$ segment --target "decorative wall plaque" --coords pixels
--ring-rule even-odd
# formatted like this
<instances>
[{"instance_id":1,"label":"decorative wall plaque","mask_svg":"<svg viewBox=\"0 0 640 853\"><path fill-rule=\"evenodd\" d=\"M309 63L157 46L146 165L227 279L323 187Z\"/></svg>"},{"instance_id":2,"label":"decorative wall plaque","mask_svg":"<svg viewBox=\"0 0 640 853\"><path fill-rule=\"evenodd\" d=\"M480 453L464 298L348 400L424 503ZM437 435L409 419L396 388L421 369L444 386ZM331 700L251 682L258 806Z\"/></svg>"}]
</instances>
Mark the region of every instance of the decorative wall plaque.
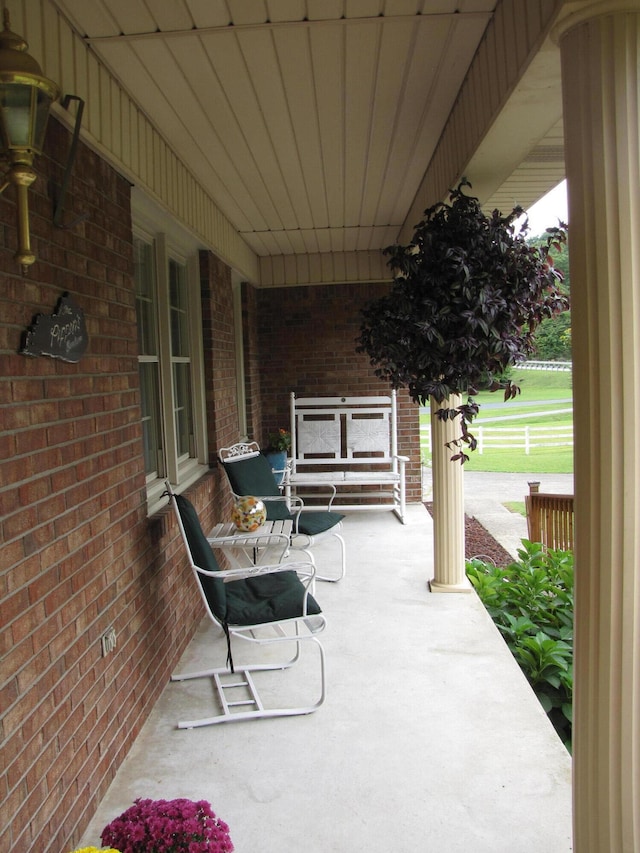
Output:
<instances>
[{"instance_id":1,"label":"decorative wall plaque","mask_svg":"<svg viewBox=\"0 0 640 853\"><path fill-rule=\"evenodd\" d=\"M48 356L77 364L88 346L88 337L82 308L81 310L66 292L60 299L54 312L50 315L39 314L35 316L32 326L25 332L24 345L20 353L31 356Z\"/></svg>"}]
</instances>

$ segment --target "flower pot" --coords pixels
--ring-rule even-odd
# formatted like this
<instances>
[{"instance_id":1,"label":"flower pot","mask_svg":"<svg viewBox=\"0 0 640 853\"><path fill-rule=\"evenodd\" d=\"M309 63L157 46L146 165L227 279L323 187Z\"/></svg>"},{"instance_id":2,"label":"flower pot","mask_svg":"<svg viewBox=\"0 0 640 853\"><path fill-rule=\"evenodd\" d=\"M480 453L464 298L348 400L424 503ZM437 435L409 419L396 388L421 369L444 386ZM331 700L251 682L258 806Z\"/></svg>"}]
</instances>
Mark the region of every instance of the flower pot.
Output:
<instances>
[{"instance_id":1,"label":"flower pot","mask_svg":"<svg viewBox=\"0 0 640 853\"><path fill-rule=\"evenodd\" d=\"M265 454L270 464L275 476L276 481L279 486L283 483L286 469L287 451L270 451Z\"/></svg>"}]
</instances>

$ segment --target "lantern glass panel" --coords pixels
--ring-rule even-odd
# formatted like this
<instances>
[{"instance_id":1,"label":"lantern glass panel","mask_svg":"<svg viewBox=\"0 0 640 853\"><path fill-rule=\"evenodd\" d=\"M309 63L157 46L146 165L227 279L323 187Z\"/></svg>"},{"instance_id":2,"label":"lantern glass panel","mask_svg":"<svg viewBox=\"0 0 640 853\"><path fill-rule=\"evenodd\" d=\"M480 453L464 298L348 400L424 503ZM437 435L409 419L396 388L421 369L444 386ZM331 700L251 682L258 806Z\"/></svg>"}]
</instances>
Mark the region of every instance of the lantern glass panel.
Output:
<instances>
[{"instance_id":1,"label":"lantern glass panel","mask_svg":"<svg viewBox=\"0 0 640 853\"><path fill-rule=\"evenodd\" d=\"M0 105L2 120L2 131L5 147L12 148L31 148L31 109L32 87L24 84L5 83L0 86Z\"/></svg>"},{"instance_id":2,"label":"lantern glass panel","mask_svg":"<svg viewBox=\"0 0 640 853\"><path fill-rule=\"evenodd\" d=\"M32 147L38 154L42 153L47 125L50 109L53 99L47 92L41 89L33 90L36 94L35 117L35 124Z\"/></svg>"}]
</instances>

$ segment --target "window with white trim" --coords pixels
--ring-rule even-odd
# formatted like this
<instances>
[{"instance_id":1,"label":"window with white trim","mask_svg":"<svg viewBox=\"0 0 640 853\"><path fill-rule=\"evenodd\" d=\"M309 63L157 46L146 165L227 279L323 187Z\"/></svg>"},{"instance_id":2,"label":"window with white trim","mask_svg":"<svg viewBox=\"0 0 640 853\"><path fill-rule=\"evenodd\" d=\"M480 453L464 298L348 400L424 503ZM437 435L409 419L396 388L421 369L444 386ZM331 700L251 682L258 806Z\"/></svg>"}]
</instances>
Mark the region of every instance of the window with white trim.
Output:
<instances>
[{"instance_id":1,"label":"window with white trim","mask_svg":"<svg viewBox=\"0 0 640 853\"><path fill-rule=\"evenodd\" d=\"M207 470L206 425L201 311L198 278L197 249L190 252L173 242L170 235L139 226L134 228L134 272L138 337L138 357L141 399L144 458L149 512L154 512L160 505L165 478L175 486L183 488Z\"/></svg>"},{"instance_id":2,"label":"window with white trim","mask_svg":"<svg viewBox=\"0 0 640 853\"><path fill-rule=\"evenodd\" d=\"M141 398L145 472L148 479L154 479L164 476L164 465L161 415L160 410L160 385L156 286L152 244L138 238L134 238L134 276L136 288L136 305L138 340L138 356Z\"/></svg>"}]
</instances>

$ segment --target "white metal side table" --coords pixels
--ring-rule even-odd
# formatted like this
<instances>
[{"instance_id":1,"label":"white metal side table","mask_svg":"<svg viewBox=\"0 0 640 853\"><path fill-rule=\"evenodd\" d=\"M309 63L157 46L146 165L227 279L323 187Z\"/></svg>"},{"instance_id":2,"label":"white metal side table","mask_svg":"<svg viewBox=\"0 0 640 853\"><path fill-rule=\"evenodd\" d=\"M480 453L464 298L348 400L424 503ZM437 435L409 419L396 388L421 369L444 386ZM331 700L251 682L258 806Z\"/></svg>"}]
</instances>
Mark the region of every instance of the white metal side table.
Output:
<instances>
[{"instance_id":1,"label":"white metal side table","mask_svg":"<svg viewBox=\"0 0 640 853\"><path fill-rule=\"evenodd\" d=\"M249 533L239 531L232 522L222 522L215 525L207 535L207 540L212 548L221 550L227 557L232 567L236 568L263 564L268 555L270 564L281 562L290 547L293 527L293 522L288 519L267 521L256 531Z\"/></svg>"}]
</instances>

